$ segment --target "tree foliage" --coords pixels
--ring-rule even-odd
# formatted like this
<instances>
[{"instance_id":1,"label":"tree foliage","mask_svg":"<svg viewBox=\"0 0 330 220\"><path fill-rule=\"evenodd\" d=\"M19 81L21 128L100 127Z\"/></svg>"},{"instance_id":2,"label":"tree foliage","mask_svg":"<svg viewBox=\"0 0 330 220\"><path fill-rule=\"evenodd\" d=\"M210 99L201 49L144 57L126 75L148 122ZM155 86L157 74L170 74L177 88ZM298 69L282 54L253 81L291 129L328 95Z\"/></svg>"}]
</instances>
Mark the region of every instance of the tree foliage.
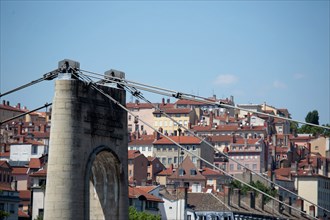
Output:
<instances>
[{"instance_id":1,"label":"tree foliage","mask_svg":"<svg viewBox=\"0 0 330 220\"><path fill-rule=\"evenodd\" d=\"M306 115L305 120L307 123L311 123L314 124L319 125L319 115L317 110L313 110L312 112L308 112L307 117Z\"/></svg>"},{"instance_id":2,"label":"tree foliage","mask_svg":"<svg viewBox=\"0 0 330 220\"><path fill-rule=\"evenodd\" d=\"M303 125L298 129L298 133L307 134L312 134L313 136L324 135L329 137L330 135L330 130L328 129L317 127L309 125ZM317 110L314 110L310 112L309 111L305 118L305 122L314 124L319 125L319 115ZM322 125L330 128L330 125L328 124L324 125Z\"/></svg>"},{"instance_id":3,"label":"tree foliage","mask_svg":"<svg viewBox=\"0 0 330 220\"><path fill-rule=\"evenodd\" d=\"M2 210L0 210L0 219L5 219L3 218L7 217L11 215L7 212Z\"/></svg>"},{"instance_id":4,"label":"tree foliage","mask_svg":"<svg viewBox=\"0 0 330 220\"><path fill-rule=\"evenodd\" d=\"M138 212L135 207L131 206L129 208L129 220L161 220L161 219L160 215L154 215L144 212Z\"/></svg>"}]
</instances>

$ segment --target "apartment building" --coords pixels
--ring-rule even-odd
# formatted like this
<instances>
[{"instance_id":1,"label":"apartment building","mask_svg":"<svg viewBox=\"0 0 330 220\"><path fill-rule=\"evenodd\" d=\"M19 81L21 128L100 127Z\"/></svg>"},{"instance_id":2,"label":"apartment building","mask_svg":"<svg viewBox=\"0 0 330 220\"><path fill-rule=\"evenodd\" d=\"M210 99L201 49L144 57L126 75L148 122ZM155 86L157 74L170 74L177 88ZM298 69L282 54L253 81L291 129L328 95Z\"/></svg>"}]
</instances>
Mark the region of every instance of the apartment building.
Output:
<instances>
[{"instance_id":1,"label":"apartment building","mask_svg":"<svg viewBox=\"0 0 330 220\"><path fill-rule=\"evenodd\" d=\"M179 144L186 149L186 150L195 154L195 156L184 151L171 141L166 138L160 138L154 142L154 153L157 157L163 164L164 166L169 167L172 163L176 167L183 161L184 157L188 155L193 163L199 168L201 168L204 166L211 166L201 160L197 157L201 157L213 165L214 157L214 150L209 146L198 138L190 136L169 136L173 141Z\"/></svg>"}]
</instances>

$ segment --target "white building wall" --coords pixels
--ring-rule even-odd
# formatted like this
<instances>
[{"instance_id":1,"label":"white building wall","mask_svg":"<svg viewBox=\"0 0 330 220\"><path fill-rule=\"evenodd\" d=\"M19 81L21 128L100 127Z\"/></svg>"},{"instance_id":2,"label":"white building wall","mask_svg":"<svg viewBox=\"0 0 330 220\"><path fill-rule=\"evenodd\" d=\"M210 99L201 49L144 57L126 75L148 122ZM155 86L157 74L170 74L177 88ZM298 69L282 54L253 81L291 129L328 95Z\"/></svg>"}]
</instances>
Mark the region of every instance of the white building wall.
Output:
<instances>
[{"instance_id":1,"label":"white building wall","mask_svg":"<svg viewBox=\"0 0 330 220\"><path fill-rule=\"evenodd\" d=\"M160 208L161 215L161 219L164 220L175 219L180 220L184 220L184 199L180 199L176 201L174 200L169 200L165 198L163 198L164 203L160 204L159 208Z\"/></svg>"},{"instance_id":2,"label":"white building wall","mask_svg":"<svg viewBox=\"0 0 330 220\"><path fill-rule=\"evenodd\" d=\"M30 144L21 144L17 145L11 145L10 150L10 160L15 161L30 161L30 158L40 158L44 153L45 146L43 145L38 145L36 154L32 154L32 145Z\"/></svg>"},{"instance_id":3,"label":"white building wall","mask_svg":"<svg viewBox=\"0 0 330 220\"><path fill-rule=\"evenodd\" d=\"M32 212L32 219L36 219L39 213L39 209L44 209L44 201L45 197L44 192L40 187L36 187L32 189L33 196L31 197L33 198L32 205L33 203Z\"/></svg>"},{"instance_id":4,"label":"white building wall","mask_svg":"<svg viewBox=\"0 0 330 220\"><path fill-rule=\"evenodd\" d=\"M318 183L317 178L313 177L307 178L309 177L298 178L297 188L298 186L298 195L305 199L309 200L310 201L315 204L319 203L318 202ZM311 204L305 201L304 204L304 211L306 211L306 213L310 214L309 209L309 208L311 205ZM315 209L317 216L317 209Z\"/></svg>"}]
</instances>

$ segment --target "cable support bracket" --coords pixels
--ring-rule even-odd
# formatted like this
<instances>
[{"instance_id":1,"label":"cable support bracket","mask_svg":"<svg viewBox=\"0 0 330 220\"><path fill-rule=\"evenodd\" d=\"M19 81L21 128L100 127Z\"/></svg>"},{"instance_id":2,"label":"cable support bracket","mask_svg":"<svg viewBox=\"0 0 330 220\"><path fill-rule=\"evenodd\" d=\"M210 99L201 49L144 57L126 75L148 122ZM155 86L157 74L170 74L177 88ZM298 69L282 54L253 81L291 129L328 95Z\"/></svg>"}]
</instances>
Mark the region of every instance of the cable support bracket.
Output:
<instances>
[{"instance_id":1,"label":"cable support bracket","mask_svg":"<svg viewBox=\"0 0 330 220\"><path fill-rule=\"evenodd\" d=\"M178 92L174 94L171 95L174 97L178 99L182 99L182 93Z\"/></svg>"}]
</instances>

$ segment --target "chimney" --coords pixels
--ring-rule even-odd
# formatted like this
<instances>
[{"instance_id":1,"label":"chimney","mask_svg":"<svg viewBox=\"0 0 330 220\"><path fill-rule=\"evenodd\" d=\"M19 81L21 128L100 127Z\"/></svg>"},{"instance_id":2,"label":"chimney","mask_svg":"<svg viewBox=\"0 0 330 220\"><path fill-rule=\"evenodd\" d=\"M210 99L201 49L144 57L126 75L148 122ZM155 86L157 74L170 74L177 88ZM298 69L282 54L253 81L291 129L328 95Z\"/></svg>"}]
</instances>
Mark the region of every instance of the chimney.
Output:
<instances>
[{"instance_id":1,"label":"chimney","mask_svg":"<svg viewBox=\"0 0 330 220\"><path fill-rule=\"evenodd\" d=\"M20 136L19 139L19 143L24 143L25 139L24 136Z\"/></svg>"},{"instance_id":2,"label":"chimney","mask_svg":"<svg viewBox=\"0 0 330 220\"><path fill-rule=\"evenodd\" d=\"M167 101L168 105L170 103L170 99L168 97Z\"/></svg>"},{"instance_id":3,"label":"chimney","mask_svg":"<svg viewBox=\"0 0 330 220\"><path fill-rule=\"evenodd\" d=\"M264 211L265 209L264 210L265 201L265 197L267 197L263 194L261 194L261 205L260 205L262 210Z\"/></svg>"},{"instance_id":4,"label":"chimney","mask_svg":"<svg viewBox=\"0 0 330 220\"><path fill-rule=\"evenodd\" d=\"M328 177L328 165L327 167L328 162L327 164L328 160L325 158L324 158L322 163L322 167L323 175L327 177Z\"/></svg>"},{"instance_id":5,"label":"chimney","mask_svg":"<svg viewBox=\"0 0 330 220\"><path fill-rule=\"evenodd\" d=\"M8 100L6 103L7 106L10 106L10 102Z\"/></svg>"},{"instance_id":6,"label":"chimney","mask_svg":"<svg viewBox=\"0 0 330 220\"><path fill-rule=\"evenodd\" d=\"M6 105L6 101L4 99L2 103L4 104L2 105Z\"/></svg>"},{"instance_id":7,"label":"chimney","mask_svg":"<svg viewBox=\"0 0 330 220\"><path fill-rule=\"evenodd\" d=\"M16 107L17 109L21 109L21 104L19 102Z\"/></svg>"},{"instance_id":8,"label":"chimney","mask_svg":"<svg viewBox=\"0 0 330 220\"><path fill-rule=\"evenodd\" d=\"M40 132L45 133L46 131L46 124L41 124L40 128Z\"/></svg>"},{"instance_id":9,"label":"chimney","mask_svg":"<svg viewBox=\"0 0 330 220\"><path fill-rule=\"evenodd\" d=\"M18 131L17 129L18 135L22 135L23 133L23 128L22 123L19 123L18 126Z\"/></svg>"},{"instance_id":10,"label":"chimney","mask_svg":"<svg viewBox=\"0 0 330 220\"><path fill-rule=\"evenodd\" d=\"M231 196L231 190L230 186L224 186L224 192L225 200L225 204L226 202L228 206L230 206Z\"/></svg>"},{"instance_id":11,"label":"chimney","mask_svg":"<svg viewBox=\"0 0 330 220\"><path fill-rule=\"evenodd\" d=\"M250 208L255 209L255 193L256 192L252 191L247 192L249 193L250 199Z\"/></svg>"},{"instance_id":12,"label":"chimney","mask_svg":"<svg viewBox=\"0 0 330 220\"><path fill-rule=\"evenodd\" d=\"M210 116L209 121L210 119L210 124L213 128L213 111L210 111Z\"/></svg>"},{"instance_id":13,"label":"chimney","mask_svg":"<svg viewBox=\"0 0 330 220\"><path fill-rule=\"evenodd\" d=\"M165 105L165 98L162 98L162 104Z\"/></svg>"},{"instance_id":14,"label":"chimney","mask_svg":"<svg viewBox=\"0 0 330 220\"><path fill-rule=\"evenodd\" d=\"M240 196L240 189L235 189L237 188L233 189L233 198L234 196L233 200L235 204L237 204L238 207L242 206L240 204L241 197Z\"/></svg>"},{"instance_id":15,"label":"chimney","mask_svg":"<svg viewBox=\"0 0 330 220\"><path fill-rule=\"evenodd\" d=\"M304 200L300 198L297 198L296 202L296 206L299 210L300 209L301 212L304 212ZM302 216L305 216L303 215L305 214L301 213Z\"/></svg>"},{"instance_id":16,"label":"chimney","mask_svg":"<svg viewBox=\"0 0 330 220\"><path fill-rule=\"evenodd\" d=\"M236 143L236 138L235 133L232 133L232 143Z\"/></svg>"}]
</instances>

